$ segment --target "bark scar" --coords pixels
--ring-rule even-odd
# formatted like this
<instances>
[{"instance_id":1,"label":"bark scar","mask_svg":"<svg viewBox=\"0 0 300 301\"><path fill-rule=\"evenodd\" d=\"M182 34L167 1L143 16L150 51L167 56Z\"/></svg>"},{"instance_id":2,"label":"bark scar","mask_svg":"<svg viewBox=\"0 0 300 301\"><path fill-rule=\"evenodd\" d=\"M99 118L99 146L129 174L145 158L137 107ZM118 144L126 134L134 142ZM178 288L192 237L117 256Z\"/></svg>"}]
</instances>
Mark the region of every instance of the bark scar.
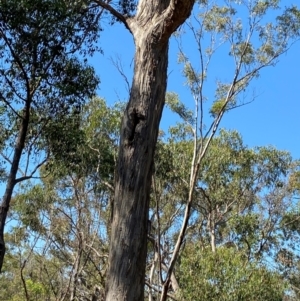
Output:
<instances>
[{"instance_id":1,"label":"bark scar","mask_svg":"<svg viewBox=\"0 0 300 301\"><path fill-rule=\"evenodd\" d=\"M131 144L134 141L136 134L140 132L140 126L141 121L145 120L145 116L139 112L135 109L133 109L128 115L127 127L128 129L128 140Z\"/></svg>"}]
</instances>

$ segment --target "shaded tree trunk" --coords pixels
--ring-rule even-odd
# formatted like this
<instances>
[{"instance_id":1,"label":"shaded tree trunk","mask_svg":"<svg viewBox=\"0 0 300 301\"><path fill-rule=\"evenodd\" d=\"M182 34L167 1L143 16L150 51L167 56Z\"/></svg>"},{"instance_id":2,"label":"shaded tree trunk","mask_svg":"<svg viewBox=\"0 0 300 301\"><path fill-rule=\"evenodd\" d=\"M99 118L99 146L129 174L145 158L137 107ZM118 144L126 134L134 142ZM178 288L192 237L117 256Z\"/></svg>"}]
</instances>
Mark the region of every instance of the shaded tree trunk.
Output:
<instances>
[{"instance_id":1,"label":"shaded tree trunk","mask_svg":"<svg viewBox=\"0 0 300 301\"><path fill-rule=\"evenodd\" d=\"M152 41L147 41L148 47L137 48L135 59L135 74L131 91L130 101L126 109L122 125L119 158L116 176L115 192L112 227L107 288L107 300L143 300L144 281L146 256L148 212L154 149L156 142L164 101L166 86L167 59L168 43L164 43L161 48L154 51Z\"/></svg>"},{"instance_id":2,"label":"shaded tree trunk","mask_svg":"<svg viewBox=\"0 0 300 301\"><path fill-rule=\"evenodd\" d=\"M0 272L1 272L6 249L5 247L4 234L5 224L14 188L16 184L16 178L19 166L19 164L25 144L26 137L28 129L30 114L30 107L31 101L27 101L27 102L23 110L22 120L14 150L14 153L10 171L7 181L5 192L1 203L0 210Z\"/></svg>"},{"instance_id":3,"label":"shaded tree trunk","mask_svg":"<svg viewBox=\"0 0 300 301\"><path fill-rule=\"evenodd\" d=\"M133 35L136 48L134 74L129 103L124 113L121 129L119 154L115 182L115 192L111 236L108 274L106 286L106 301L140 301L144 300L145 269L147 249L147 232L149 201L154 151L156 145L160 121L164 104L167 81L168 49L168 42L171 35L190 15L194 2L190 0L183 0L179 1L173 0L140 0L135 18L120 18ZM109 9L114 14L113 10Z\"/></svg>"}]
</instances>

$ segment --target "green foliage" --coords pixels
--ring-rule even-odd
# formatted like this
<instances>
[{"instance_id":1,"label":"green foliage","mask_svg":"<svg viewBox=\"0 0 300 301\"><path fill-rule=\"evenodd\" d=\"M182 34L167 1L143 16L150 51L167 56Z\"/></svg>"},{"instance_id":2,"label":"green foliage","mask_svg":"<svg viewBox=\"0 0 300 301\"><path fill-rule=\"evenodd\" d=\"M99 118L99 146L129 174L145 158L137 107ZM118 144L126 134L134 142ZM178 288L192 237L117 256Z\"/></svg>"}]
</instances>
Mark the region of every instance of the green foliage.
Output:
<instances>
[{"instance_id":1,"label":"green foliage","mask_svg":"<svg viewBox=\"0 0 300 301\"><path fill-rule=\"evenodd\" d=\"M12 203L15 212L21 212L19 220L24 227L28 227L36 232L45 233L45 228L40 217L41 211L46 208L50 205L49 199L42 185L37 185L30 187L27 183L26 188L26 192L16 196L13 200Z\"/></svg>"},{"instance_id":2,"label":"green foliage","mask_svg":"<svg viewBox=\"0 0 300 301\"><path fill-rule=\"evenodd\" d=\"M236 14L236 10L231 7L226 6L222 6L212 5L212 6L209 10L209 12L204 15L200 14L200 17L204 17L203 20L203 24L206 31L210 31L223 32L229 30L228 26L230 23L232 17Z\"/></svg>"},{"instance_id":3,"label":"green foliage","mask_svg":"<svg viewBox=\"0 0 300 301\"><path fill-rule=\"evenodd\" d=\"M193 124L194 123L193 112L186 107L179 99L178 95L174 93L170 92L166 94L166 103L169 108L174 112L178 114L183 120L191 124Z\"/></svg>"},{"instance_id":4,"label":"green foliage","mask_svg":"<svg viewBox=\"0 0 300 301\"><path fill-rule=\"evenodd\" d=\"M118 2L119 8L120 6L120 11L125 15L129 15L133 12L135 11L137 5L136 0L119 0Z\"/></svg>"},{"instance_id":5,"label":"green foliage","mask_svg":"<svg viewBox=\"0 0 300 301\"><path fill-rule=\"evenodd\" d=\"M48 124L49 128L45 133L53 132L53 137L46 137L50 140L44 147L51 147L51 157L47 164L40 169L41 179L38 183L34 181L21 184L12 202L11 216L17 226L12 226L6 237L8 253L3 276L0 277L6 287L9 283L9 275L14 278L13 288L8 295L4 292L0 296L0 300L25 300L25 291L21 288L25 285L20 277L20 263L24 265L22 271L30 300L38 300L47 298L52 301L60 295L69 299L73 291L77 299L90 298L100 293L105 284L105 273L107 262L109 226L110 222L110 199L112 199L114 170L117 151L119 129L123 104L117 104L110 108L103 99L93 98L78 111L71 115L69 119L58 119L55 124ZM65 131L61 137L59 131ZM66 147L77 147L71 150ZM71 140L64 140L67 136Z\"/></svg>"},{"instance_id":6,"label":"green foliage","mask_svg":"<svg viewBox=\"0 0 300 301\"><path fill-rule=\"evenodd\" d=\"M279 28L282 32L283 36L285 34L289 34L295 37L298 37L300 32L300 12L299 8L294 5L293 6L286 9L283 15L279 16L278 17L277 19L279 23Z\"/></svg>"},{"instance_id":7,"label":"green foliage","mask_svg":"<svg viewBox=\"0 0 300 301\"><path fill-rule=\"evenodd\" d=\"M279 301L283 300L284 292L286 288L286 284L279 275L266 269L255 262L247 262L246 255L233 248L220 247L215 254L207 249L200 249L192 245L188 245L181 257L181 261L178 269L178 273L182 290L181 289L182 300L209 300L236 301L240 300L249 301L255 300L260 301L264 301L268 300L273 301L277 300Z\"/></svg>"},{"instance_id":8,"label":"green foliage","mask_svg":"<svg viewBox=\"0 0 300 301\"><path fill-rule=\"evenodd\" d=\"M252 11L255 16L262 16L266 14L267 10L274 9L280 8L279 7L278 5L280 1L278 0L271 0L273 1L266 0L268 1L262 0L258 0L260 1L255 1L253 5L252 6Z\"/></svg>"},{"instance_id":9,"label":"green foliage","mask_svg":"<svg viewBox=\"0 0 300 301\"><path fill-rule=\"evenodd\" d=\"M235 232L240 241L241 242L253 247L259 241L260 229L260 220L259 222L260 217L259 214L251 213L248 214L234 217L228 222L228 226L232 229L231 230Z\"/></svg>"},{"instance_id":10,"label":"green foliage","mask_svg":"<svg viewBox=\"0 0 300 301\"><path fill-rule=\"evenodd\" d=\"M38 299L45 298L45 289L43 284L39 282L35 282L30 279L27 279L25 282L28 292L32 297L33 301L34 299Z\"/></svg>"},{"instance_id":11,"label":"green foliage","mask_svg":"<svg viewBox=\"0 0 300 301\"><path fill-rule=\"evenodd\" d=\"M1 117L1 130L4 134L1 141L1 149L8 164L12 161L11 151L15 146L16 138L21 128L25 129L22 120L26 108L30 108L23 155L19 164L24 166L23 175L30 175L29 169L34 171L36 166L47 160L51 153L64 153L69 161L73 160L72 154L80 140L80 133L75 133L69 129L78 127L76 123L77 116L81 108L88 98L93 97L99 81L91 67L84 65L74 54L79 51L83 54L92 53L94 50L89 43L98 36L99 26L96 21L98 8L87 9L84 1L54 1L44 0L34 1L30 0L18 1L11 0L0 2L1 9L0 14L1 24L0 33L2 37L0 44L0 58L4 63L0 69L0 102L2 110Z\"/></svg>"},{"instance_id":12,"label":"green foliage","mask_svg":"<svg viewBox=\"0 0 300 301\"><path fill-rule=\"evenodd\" d=\"M197 107L196 111L200 112L198 118L202 132L205 128L203 122L205 118L205 102L210 99L210 106L208 110L211 116L216 120L225 112L245 103L245 97L240 98L240 94L245 90L253 79L259 76L261 68L276 64L279 56L288 50L291 44L298 39L300 32L300 18L299 8L295 6L281 8L279 0L263 0L237 1L231 0L229 1L199 1L199 14L188 22L188 32L182 31L178 33L179 47L179 62L183 64L182 71ZM220 58L232 63L226 65L227 71L223 80L217 67L211 68L212 62L218 51ZM194 39L194 47L199 51L196 56L190 52L191 35ZM187 55L183 49L184 36L181 32L189 36L188 46L186 49ZM214 80L216 81L215 97L211 102L211 86ZM211 85L206 85L207 81Z\"/></svg>"},{"instance_id":13,"label":"green foliage","mask_svg":"<svg viewBox=\"0 0 300 301\"><path fill-rule=\"evenodd\" d=\"M29 127L23 154L27 152L24 175L27 175L31 156L36 164L40 156L44 156L48 163L39 169L41 179L20 186L12 201L10 217L14 223L6 237L8 244L8 256L0 279L1 285L0 300L25 300L25 286L30 300L61 300L66 299L91 300L104 287L110 226L110 205L114 192L114 173L119 141L119 133L123 104L109 107L103 99L95 97L95 90L99 82L93 70L75 56L77 51L83 55L90 54L97 49L91 44L98 36L100 28L98 23L99 11L94 4L86 1L38 0L0 0L0 59L3 63L0 69L0 151L9 154L14 146L26 104L30 106ZM222 131L213 140L199 168L184 248L174 274L179 280L182 300L282 300L285 292L299 286L299 261L295 244L299 240L298 211L293 198L299 195L299 170L288 152L279 151L271 147L248 148L238 133ZM190 194L191 160L206 142L209 135L204 135L203 106L206 100L203 88L209 76L208 67L213 53L223 45L229 46L227 52L233 60L234 75L231 82L217 80L214 101L210 103L209 113L215 119L238 105L238 96L263 67L273 64L280 55L288 49L290 39L299 37L300 15L296 6L288 8L277 18L277 22L269 21L267 13L278 9L279 0L251 0L245 7L250 15L246 25L239 14L242 2L228 0L224 6L216 2L200 1L199 29L190 28L198 43L200 62L198 71L181 49L178 62L183 63L183 73L196 104L195 114L181 101L176 93L166 94L166 104L185 121L172 126L166 138L162 136L157 145L150 211L153 227L151 234L155 242L149 249L148 259L156 258L157 248L161 253L162 265L168 265L184 214L184 205ZM130 15L136 11L136 0L112 2L121 13ZM0 165L0 180L5 178L7 164ZM277 266L271 271L265 260L270 258ZM292 257L289 261L284 261L285 257Z\"/></svg>"},{"instance_id":14,"label":"green foliage","mask_svg":"<svg viewBox=\"0 0 300 301\"><path fill-rule=\"evenodd\" d=\"M248 64L254 63L255 59L253 47L250 42L246 42L242 41L242 42L232 45L231 55L233 55L237 57L240 57L243 63Z\"/></svg>"},{"instance_id":15,"label":"green foliage","mask_svg":"<svg viewBox=\"0 0 300 301\"><path fill-rule=\"evenodd\" d=\"M180 287L183 300L256 300L256 294L262 295L260 300L283 300L286 290L292 294L290 277L295 274L285 266L283 271L276 259L277 253L281 252L285 239L287 244L293 245L292 241L299 241L299 235L292 234L291 228L298 224L295 213L287 218L286 209L292 207L295 190L291 190L291 181L296 177L297 161L293 161L289 153L285 151L280 151L272 147L259 147L251 149L244 144L241 136L235 131L222 131L213 139L200 168L194 193L188 231L185 237L186 246L175 272ZM162 260L168 263L168 254L174 246L184 213L184 205L189 195L190 165L193 155L193 131L184 123L171 128L167 139L159 141L155 162L155 190L152 195L151 210L154 220L154 229L161 228L162 252ZM272 271L268 271L270 258L279 265ZM155 221L157 201L159 205L159 226ZM297 248L291 249L287 249L295 256ZM196 145L201 145L201 139ZM192 248L191 244L199 247ZM216 255L212 252L216 248ZM272 285L274 289L267 289Z\"/></svg>"},{"instance_id":16,"label":"green foliage","mask_svg":"<svg viewBox=\"0 0 300 301\"><path fill-rule=\"evenodd\" d=\"M101 180L107 181L112 185L119 138L119 131L123 106L122 104L117 104L113 107L108 107L104 100L99 98L95 97L82 107L80 112L74 112L70 119L64 119L64 122L59 121L59 116L56 122L49 124L49 130L45 132L48 141L46 145L49 145L53 157L48 163L46 169L58 175L67 173L74 172L81 176L90 176L96 184L96 179L101 181L97 184L102 185Z\"/></svg>"}]
</instances>

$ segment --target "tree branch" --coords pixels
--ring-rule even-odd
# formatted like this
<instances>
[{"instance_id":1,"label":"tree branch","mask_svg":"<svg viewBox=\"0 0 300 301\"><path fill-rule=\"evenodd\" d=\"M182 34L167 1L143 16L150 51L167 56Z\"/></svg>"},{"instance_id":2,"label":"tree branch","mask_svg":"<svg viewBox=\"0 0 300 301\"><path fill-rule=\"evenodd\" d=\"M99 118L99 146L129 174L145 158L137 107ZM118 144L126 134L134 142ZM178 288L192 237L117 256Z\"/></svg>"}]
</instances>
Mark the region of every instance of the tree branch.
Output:
<instances>
[{"instance_id":1,"label":"tree branch","mask_svg":"<svg viewBox=\"0 0 300 301\"><path fill-rule=\"evenodd\" d=\"M101 0L95 0L93 1L101 7L108 11L112 15L119 21L123 23L128 30L132 33L132 32L127 22L127 18L122 14L113 8L112 6L105 2Z\"/></svg>"},{"instance_id":2,"label":"tree branch","mask_svg":"<svg viewBox=\"0 0 300 301\"><path fill-rule=\"evenodd\" d=\"M157 286L153 286L147 281L145 281L145 283L149 288L154 290L160 293L161 293L161 290L156 287ZM173 300L178 301L180 300L178 299L174 296L171 294L167 293L167 297L168 297Z\"/></svg>"},{"instance_id":3,"label":"tree branch","mask_svg":"<svg viewBox=\"0 0 300 301\"><path fill-rule=\"evenodd\" d=\"M29 301L30 299L28 292L28 291L25 279L24 278L23 271L26 265L26 262L28 261L24 260L24 262L23 262L21 267L20 274L24 290L25 294L26 300Z\"/></svg>"},{"instance_id":4,"label":"tree branch","mask_svg":"<svg viewBox=\"0 0 300 301\"><path fill-rule=\"evenodd\" d=\"M163 33L164 37L166 38L170 37L173 32L188 19L192 11L193 7L195 3L195 0L171 0L169 5L164 14L163 15L164 25L165 29Z\"/></svg>"},{"instance_id":5,"label":"tree branch","mask_svg":"<svg viewBox=\"0 0 300 301\"><path fill-rule=\"evenodd\" d=\"M16 179L15 180L15 184L16 184L22 181L27 180L31 178L33 178L34 173L44 164L45 164L48 159L48 157L46 157L43 161L36 165L36 166L33 170L30 175L21 177Z\"/></svg>"}]
</instances>

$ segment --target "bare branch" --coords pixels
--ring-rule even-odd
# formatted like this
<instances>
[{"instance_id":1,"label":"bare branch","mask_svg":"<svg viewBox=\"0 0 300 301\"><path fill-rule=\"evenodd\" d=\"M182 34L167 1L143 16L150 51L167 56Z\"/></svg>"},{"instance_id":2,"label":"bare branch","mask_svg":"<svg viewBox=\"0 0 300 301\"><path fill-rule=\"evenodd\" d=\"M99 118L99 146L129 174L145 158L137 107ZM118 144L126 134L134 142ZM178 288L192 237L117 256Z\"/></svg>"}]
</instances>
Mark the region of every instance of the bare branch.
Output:
<instances>
[{"instance_id":1,"label":"bare branch","mask_svg":"<svg viewBox=\"0 0 300 301\"><path fill-rule=\"evenodd\" d=\"M123 68L120 57L118 56L115 61L111 56L110 59L110 60L114 66L123 78L125 81L127 88L128 93L130 94L130 84L128 79L123 69Z\"/></svg>"},{"instance_id":2,"label":"bare branch","mask_svg":"<svg viewBox=\"0 0 300 301\"><path fill-rule=\"evenodd\" d=\"M156 286L152 286L148 281L145 281L145 284L150 288L160 293L161 293L161 289L160 291ZM178 299L173 295L168 293L165 295L173 300L178 301L180 300Z\"/></svg>"},{"instance_id":3,"label":"bare branch","mask_svg":"<svg viewBox=\"0 0 300 301\"><path fill-rule=\"evenodd\" d=\"M96 3L101 7L110 12L111 14L112 15L124 24L127 29L131 32L131 30L127 22L127 18L122 14L113 8L112 6L105 2L101 0L92 0Z\"/></svg>"},{"instance_id":4,"label":"bare branch","mask_svg":"<svg viewBox=\"0 0 300 301\"><path fill-rule=\"evenodd\" d=\"M11 166L12 164L12 160L2 152L0 152L0 154L3 158L6 162L7 161ZM25 173L19 168L21 167L18 167L18 171L23 175L25 175Z\"/></svg>"},{"instance_id":5,"label":"bare branch","mask_svg":"<svg viewBox=\"0 0 300 301\"><path fill-rule=\"evenodd\" d=\"M20 273L23 286L25 292L26 300L29 301L30 299L27 288L26 282L24 278L23 271L26 265L26 261L27 262L25 259L21 267Z\"/></svg>"},{"instance_id":6,"label":"bare branch","mask_svg":"<svg viewBox=\"0 0 300 301\"><path fill-rule=\"evenodd\" d=\"M15 182L15 184L19 183L19 182L33 178L34 173L44 164L45 164L48 159L48 157L46 158L41 162L35 166L35 167L31 173L30 175L21 177L16 179Z\"/></svg>"}]
</instances>

